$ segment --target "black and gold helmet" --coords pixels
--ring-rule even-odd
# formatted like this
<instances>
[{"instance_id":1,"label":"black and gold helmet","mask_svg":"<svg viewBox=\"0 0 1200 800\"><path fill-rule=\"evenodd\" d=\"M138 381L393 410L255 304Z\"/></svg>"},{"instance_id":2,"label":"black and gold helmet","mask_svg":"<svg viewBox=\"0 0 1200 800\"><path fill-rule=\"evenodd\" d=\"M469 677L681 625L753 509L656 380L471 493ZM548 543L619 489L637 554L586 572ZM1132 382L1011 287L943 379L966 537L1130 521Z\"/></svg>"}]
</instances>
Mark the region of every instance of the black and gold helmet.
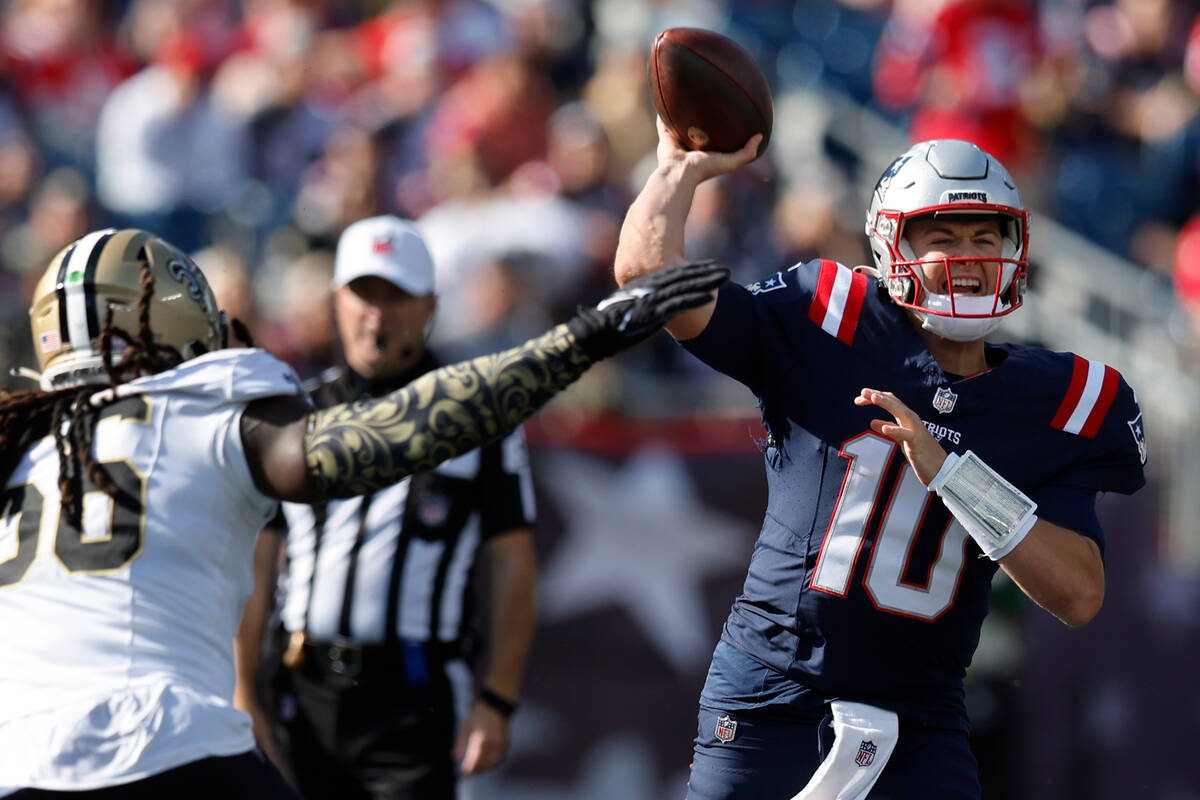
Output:
<instances>
[{"instance_id":1,"label":"black and gold helmet","mask_svg":"<svg viewBox=\"0 0 1200 800\"><path fill-rule=\"evenodd\" d=\"M224 346L226 325L210 287L197 265L182 251L161 238L139 229L106 229L87 234L57 253L35 288L30 314L34 349L40 364L42 389L53 390L89 383L107 383L99 343L108 308L113 309L113 325L135 336L139 330L138 303L141 293L141 264L145 261L155 281L148 320L156 342L174 346L185 360Z\"/></svg>"}]
</instances>

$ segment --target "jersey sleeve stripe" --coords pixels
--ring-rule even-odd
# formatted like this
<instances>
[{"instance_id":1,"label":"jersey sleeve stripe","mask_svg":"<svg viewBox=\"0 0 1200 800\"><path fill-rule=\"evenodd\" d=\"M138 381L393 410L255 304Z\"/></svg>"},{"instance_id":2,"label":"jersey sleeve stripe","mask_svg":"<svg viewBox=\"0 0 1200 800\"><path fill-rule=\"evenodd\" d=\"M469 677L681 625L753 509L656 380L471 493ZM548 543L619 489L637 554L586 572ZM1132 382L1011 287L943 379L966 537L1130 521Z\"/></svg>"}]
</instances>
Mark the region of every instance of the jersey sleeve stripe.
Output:
<instances>
[{"instance_id":1,"label":"jersey sleeve stripe","mask_svg":"<svg viewBox=\"0 0 1200 800\"><path fill-rule=\"evenodd\" d=\"M809 311L809 319L815 324L824 328L824 321L827 314L829 300L832 294L837 270L829 260L822 260L816 290Z\"/></svg>"},{"instance_id":2,"label":"jersey sleeve stripe","mask_svg":"<svg viewBox=\"0 0 1200 800\"><path fill-rule=\"evenodd\" d=\"M1076 356L1071 382L1067 394L1052 423L1052 427L1087 438L1094 438L1115 397L1118 383L1116 370L1106 364Z\"/></svg>"},{"instance_id":3,"label":"jersey sleeve stripe","mask_svg":"<svg viewBox=\"0 0 1200 800\"><path fill-rule=\"evenodd\" d=\"M866 289L866 278L830 260L822 259L816 292L809 310L809 319L829 334L848 344L852 343L854 334L862 307Z\"/></svg>"},{"instance_id":4,"label":"jersey sleeve stripe","mask_svg":"<svg viewBox=\"0 0 1200 800\"><path fill-rule=\"evenodd\" d=\"M842 270L850 273L851 279L845 310L838 333L838 338L848 345L852 344L857 324L866 294L867 282L865 275L848 270Z\"/></svg>"},{"instance_id":5,"label":"jersey sleeve stripe","mask_svg":"<svg viewBox=\"0 0 1200 800\"><path fill-rule=\"evenodd\" d=\"M1103 369L1103 377L1102 386L1096 404L1080 432L1083 437L1091 439L1095 438L1106 415L1111 407L1116 395L1118 386L1118 372L1109 365L1102 365Z\"/></svg>"},{"instance_id":6,"label":"jersey sleeve stripe","mask_svg":"<svg viewBox=\"0 0 1200 800\"><path fill-rule=\"evenodd\" d=\"M1052 427L1061 430L1065 430L1067 423L1080 400L1086 383L1088 368L1088 361L1076 355L1074 359L1072 377L1066 394L1051 423Z\"/></svg>"},{"instance_id":7,"label":"jersey sleeve stripe","mask_svg":"<svg viewBox=\"0 0 1200 800\"><path fill-rule=\"evenodd\" d=\"M1103 384L1103 366L1089 360L1086 376L1086 380L1082 395L1064 427L1067 432L1079 434L1099 399Z\"/></svg>"}]
</instances>

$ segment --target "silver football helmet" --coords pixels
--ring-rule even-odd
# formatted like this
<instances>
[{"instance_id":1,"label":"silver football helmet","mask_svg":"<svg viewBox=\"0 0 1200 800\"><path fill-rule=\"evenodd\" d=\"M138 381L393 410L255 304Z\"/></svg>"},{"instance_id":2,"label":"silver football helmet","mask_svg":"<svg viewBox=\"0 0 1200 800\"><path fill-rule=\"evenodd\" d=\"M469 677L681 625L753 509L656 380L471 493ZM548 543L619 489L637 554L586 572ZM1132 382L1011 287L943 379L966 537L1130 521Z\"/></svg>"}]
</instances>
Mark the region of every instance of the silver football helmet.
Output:
<instances>
[{"instance_id":1,"label":"silver football helmet","mask_svg":"<svg viewBox=\"0 0 1200 800\"><path fill-rule=\"evenodd\" d=\"M1011 175L1000 162L971 142L949 139L920 142L895 159L878 180L868 209L865 227L879 278L896 304L915 313L925 329L950 340L967 341L983 338L1000 324L1001 318L1022 305L1028 274L1029 217ZM981 259L976 257L918 260L906 237L905 225L913 217L943 215L996 215L1001 223L1002 246L1000 259ZM999 278L991 295L956 295L949 277L950 264L957 261L998 261ZM947 295L930 292L922 282L920 264L947 270Z\"/></svg>"}]
</instances>

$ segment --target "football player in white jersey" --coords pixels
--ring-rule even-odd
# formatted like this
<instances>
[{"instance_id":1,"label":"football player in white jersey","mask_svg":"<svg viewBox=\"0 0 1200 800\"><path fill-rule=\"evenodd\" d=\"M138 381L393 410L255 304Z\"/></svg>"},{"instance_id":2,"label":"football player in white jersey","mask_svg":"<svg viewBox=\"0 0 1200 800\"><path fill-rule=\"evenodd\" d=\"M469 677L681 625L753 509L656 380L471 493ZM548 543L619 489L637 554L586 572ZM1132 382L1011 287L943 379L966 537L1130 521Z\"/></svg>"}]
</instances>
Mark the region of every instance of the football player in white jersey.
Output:
<instances>
[{"instance_id":1,"label":"football player in white jersey","mask_svg":"<svg viewBox=\"0 0 1200 800\"><path fill-rule=\"evenodd\" d=\"M29 798L92 792L106 798L201 796L220 791L224 798L292 797L291 791L255 746L249 718L231 705L234 680L232 642L251 584L251 553L256 536L282 499L304 502L368 493L505 435L588 367L655 332L671 315L704 303L729 274L712 263L693 263L653 275L518 348L433 371L384 398L317 410L309 405L291 368L260 349L226 347L226 323L199 268L175 246L142 230L108 230L89 233L57 254L36 288L30 321L41 368L39 389L0 394L0 625L0 797Z\"/></svg>"}]
</instances>

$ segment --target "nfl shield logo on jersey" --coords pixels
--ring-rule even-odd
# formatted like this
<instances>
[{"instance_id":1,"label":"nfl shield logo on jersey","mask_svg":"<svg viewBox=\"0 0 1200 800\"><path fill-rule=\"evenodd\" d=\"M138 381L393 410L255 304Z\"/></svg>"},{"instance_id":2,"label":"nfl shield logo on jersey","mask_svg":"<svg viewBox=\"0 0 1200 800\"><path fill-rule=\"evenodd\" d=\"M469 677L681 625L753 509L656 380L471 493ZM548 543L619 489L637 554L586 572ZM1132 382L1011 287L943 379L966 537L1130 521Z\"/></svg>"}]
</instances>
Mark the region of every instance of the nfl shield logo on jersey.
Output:
<instances>
[{"instance_id":1,"label":"nfl shield logo on jersey","mask_svg":"<svg viewBox=\"0 0 1200 800\"><path fill-rule=\"evenodd\" d=\"M862 740L855 760L857 765L864 767L870 766L873 762L878 747L870 740Z\"/></svg>"},{"instance_id":2,"label":"nfl shield logo on jersey","mask_svg":"<svg viewBox=\"0 0 1200 800\"><path fill-rule=\"evenodd\" d=\"M953 410L957 399L957 394L952 391L949 387L940 387L935 394L932 403L934 408L939 412L944 414L949 413Z\"/></svg>"},{"instance_id":3,"label":"nfl shield logo on jersey","mask_svg":"<svg viewBox=\"0 0 1200 800\"><path fill-rule=\"evenodd\" d=\"M734 738L737 726L737 722L728 715L725 715L717 719L715 730L715 736L717 740L723 743L728 743Z\"/></svg>"}]
</instances>

